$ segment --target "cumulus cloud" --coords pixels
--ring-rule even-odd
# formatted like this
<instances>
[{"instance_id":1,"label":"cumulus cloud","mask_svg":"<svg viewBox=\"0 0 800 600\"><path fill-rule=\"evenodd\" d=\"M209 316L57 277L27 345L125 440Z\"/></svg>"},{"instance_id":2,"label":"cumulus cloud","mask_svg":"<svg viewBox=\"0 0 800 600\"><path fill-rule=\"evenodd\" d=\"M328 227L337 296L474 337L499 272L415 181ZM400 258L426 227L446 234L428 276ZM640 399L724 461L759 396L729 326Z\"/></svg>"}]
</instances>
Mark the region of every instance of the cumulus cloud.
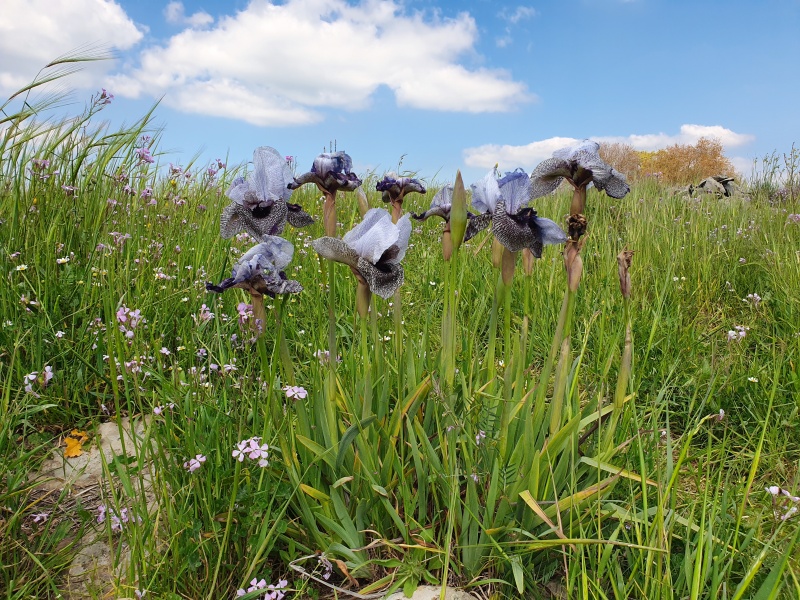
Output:
<instances>
[{"instance_id":1,"label":"cumulus cloud","mask_svg":"<svg viewBox=\"0 0 800 600\"><path fill-rule=\"evenodd\" d=\"M497 163L510 167L522 166L527 169L531 169L544 159L551 157L553 151L573 144L581 140L568 137L554 137L521 145L509 145L489 144L465 149L463 153L466 164L473 167L491 168ZM595 136L590 138L598 142L619 143L629 144L637 150L652 151L676 144L694 144L702 137L719 139L725 149L739 147L756 139L752 135L738 133L718 125L712 126L688 124L681 126L679 133L670 135L665 133L649 134L633 134L626 136Z\"/></svg>"},{"instance_id":2,"label":"cumulus cloud","mask_svg":"<svg viewBox=\"0 0 800 600\"><path fill-rule=\"evenodd\" d=\"M112 0L71 0L67 2L54 2L50 0L3 0L0 16L0 92L7 95L28 84L44 66L56 58L80 48L86 48L87 40L95 47L123 50L131 48L143 37L143 31L135 25L120 6ZM98 71L110 68L110 63L95 63L87 66L87 73L75 75L69 83L78 87L92 84L92 73L96 77Z\"/></svg>"},{"instance_id":3,"label":"cumulus cloud","mask_svg":"<svg viewBox=\"0 0 800 600\"><path fill-rule=\"evenodd\" d=\"M142 52L138 67L115 77L113 88L118 95L165 95L165 102L183 111L226 116L261 125L296 125L320 120L320 108L360 109L368 106L372 95L380 85L392 89L400 106L443 111L481 112L506 111L533 98L524 85L502 69L466 68L460 59L474 52L478 29L473 18L464 12L449 20L436 13L409 12L393 0L362 0L356 4L342 0L288 0L280 5L266 0L252 0L244 10L218 19L213 28L187 29L169 39L164 45L149 48Z\"/></svg>"},{"instance_id":4,"label":"cumulus cloud","mask_svg":"<svg viewBox=\"0 0 800 600\"><path fill-rule=\"evenodd\" d=\"M171 1L166 6L164 10L164 16L167 22L176 25L187 25L191 27L202 27L207 26L213 23L214 19L211 15L204 11L199 11L190 15L186 15L183 3L178 1Z\"/></svg>"}]
</instances>

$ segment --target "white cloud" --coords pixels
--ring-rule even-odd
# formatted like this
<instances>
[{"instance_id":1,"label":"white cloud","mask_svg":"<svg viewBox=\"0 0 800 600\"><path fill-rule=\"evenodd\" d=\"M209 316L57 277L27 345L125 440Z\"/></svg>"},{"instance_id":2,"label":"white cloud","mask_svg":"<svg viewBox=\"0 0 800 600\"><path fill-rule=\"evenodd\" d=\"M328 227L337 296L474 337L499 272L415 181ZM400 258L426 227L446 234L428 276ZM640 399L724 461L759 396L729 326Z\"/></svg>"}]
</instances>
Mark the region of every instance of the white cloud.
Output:
<instances>
[{"instance_id":1,"label":"white cloud","mask_svg":"<svg viewBox=\"0 0 800 600\"><path fill-rule=\"evenodd\" d=\"M131 20L120 6L112 0L71 0L67 2L55 2L51 0L3 0L0 15L0 92L7 95L28 84L45 65L60 56L88 46L124 50L133 46L143 37L143 33ZM68 84L78 87L92 85L92 76L111 67L109 62L87 64L86 72L72 77Z\"/></svg>"},{"instance_id":2,"label":"white cloud","mask_svg":"<svg viewBox=\"0 0 800 600\"><path fill-rule=\"evenodd\" d=\"M521 21L529 19L537 15L537 11L533 7L520 5L511 10L505 8L497 15L502 19L507 21L512 24L516 24Z\"/></svg>"},{"instance_id":3,"label":"white cloud","mask_svg":"<svg viewBox=\"0 0 800 600\"><path fill-rule=\"evenodd\" d=\"M519 146L490 144L464 149L463 154L467 165L474 167L490 168L498 162L506 168L521 166L527 169L531 169L544 159L551 157L553 151L575 143L580 140L575 138L561 137L554 137ZM671 135L663 133L651 134L632 134L628 136L597 136L590 138L598 142L621 143L629 144L637 150L652 151L676 144L693 144L703 137L717 138L726 149L742 146L754 140L754 136L747 134L741 134L720 126L710 126L687 124L682 125L678 134Z\"/></svg>"},{"instance_id":4,"label":"white cloud","mask_svg":"<svg viewBox=\"0 0 800 600\"><path fill-rule=\"evenodd\" d=\"M321 107L359 109L368 106L373 93L382 84L393 90L400 105L429 110L476 112L506 111L533 98L523 83L514 80L502 69L467 69L458 59L473 52L478 32L474 19L464 12L453 19L408 12L392 0L362 0L355 4L342 0L290 0L278 5L265 0L252 0L245 10L219 19L212 29L187 29L169 39L164 46L151 47L142 53L139 68L115 77L113 91L119 95L165 95L165 102L181 110L225 116L263 125L290 125L318 121ZM227 109L221 108L221 98L227 99ZM231 95L241 93L239 101Z\"/></svg>"},{"instance_id":5,"label":"white cloud","mask_svg":"<svg viewBox=\"0 0 800 600\"><path fill-rule=\"evenodd\" d=\"M171 1L166 6L164 10L164 17L168 23L179 25L187 25L191 27L204 27L213 23L214 19L211 15L204 11L199 11L190 15L186 15L183 3L178 1Z\"/></svg>"}]
</instances>

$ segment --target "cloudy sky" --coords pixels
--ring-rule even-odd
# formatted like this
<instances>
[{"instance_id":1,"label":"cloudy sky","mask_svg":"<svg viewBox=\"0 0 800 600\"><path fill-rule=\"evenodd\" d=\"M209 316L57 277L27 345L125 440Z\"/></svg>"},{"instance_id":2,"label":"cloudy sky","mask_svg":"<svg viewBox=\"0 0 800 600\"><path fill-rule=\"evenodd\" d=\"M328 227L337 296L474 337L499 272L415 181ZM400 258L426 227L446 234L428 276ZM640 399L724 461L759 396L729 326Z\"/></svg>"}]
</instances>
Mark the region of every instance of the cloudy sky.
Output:
<instances>
[{"instance_id":1,"label":"cloudy sky","mask_svg":"<svg viewBox=\"0 0 800 600\"><path fill-rule=\"evenodd\" d=\"M639 149L652 150L709 136L720 139L737 168L749 172L753 159L800 144L800 0L565 0L561 1L437 0L2 0L0 19L0 96L4 98L28 83L47 62L65 53L90 46L113 49L116 59L92 65L71 79L76 112L94 91L105 88L116 98L103 114L115 125L136 120L161 97L155 123L164 126L161 162L185 163L198 152L204 162L220 157L233 164L249 160L255 147L267 144L297 158L301 172L333 141L352 156L357 171L411 170L426 180L448 181L460 167L469 182L497 163L509 170L521 165L528 171L558 148L581 138L627 142Z\"/></svg>"}]
</instances>

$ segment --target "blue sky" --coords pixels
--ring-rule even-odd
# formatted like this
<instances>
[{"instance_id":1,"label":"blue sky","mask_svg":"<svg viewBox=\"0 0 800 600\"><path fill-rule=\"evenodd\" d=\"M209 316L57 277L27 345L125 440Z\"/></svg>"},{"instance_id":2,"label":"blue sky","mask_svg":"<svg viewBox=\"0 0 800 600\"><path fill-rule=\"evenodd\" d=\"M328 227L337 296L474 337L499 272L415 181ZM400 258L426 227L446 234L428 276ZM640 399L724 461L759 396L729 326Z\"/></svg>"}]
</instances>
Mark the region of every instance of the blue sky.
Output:
<instances>
[{"instance_id":1,"label":"blue sky","mask_svg":"<svg viewBox=\"0 0 800 600\"><path fill-rule=\"evenodd\" d=\"M521 166L528 170L573 139L621 141L647 151L676 143L694 143L701 135L718 137L738 169L749 172L753 159L800 144L800 0L726 1L582 0L539 2L399 0L183 0L4 0L0 18L0 95L6 96L31 80L47 61L83 45L103 44L114 49L117 59L94 65L72 79L78 105L103 86L116 96L103 115L115 125L137 119L160 97L155 122L165 127L159 149L167 152L161 162L185 163L199 151L201 163L227 156L230 163L246 162L258 145L272 145L284 154L296 156L302 172L332 139L352 156L357 172L410 170L427 180L449 181L460 168L470 183L498 162L506 170Z\"/></svg>"}]
</instances>

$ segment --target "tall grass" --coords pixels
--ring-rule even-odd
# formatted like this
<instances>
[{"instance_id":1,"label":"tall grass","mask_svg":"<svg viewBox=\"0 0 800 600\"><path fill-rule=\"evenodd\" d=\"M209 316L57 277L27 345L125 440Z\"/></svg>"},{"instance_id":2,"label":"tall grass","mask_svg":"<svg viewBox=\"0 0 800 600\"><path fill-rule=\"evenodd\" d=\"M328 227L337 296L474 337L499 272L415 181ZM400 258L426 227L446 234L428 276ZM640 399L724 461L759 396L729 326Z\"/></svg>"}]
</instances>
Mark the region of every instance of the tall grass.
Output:
<instances>
[{"instance_id":1,"label":"tall grass","mask_svg":"<svg viewBox=\"0 0 800 600\"><path fill-rule=\"evenodd\" d=\"M571 299L570 345L552 344L567 289L561 255L551 247L528 276L518 274L498 309L507 329L493 341L488 338L495 279L486 232L462 247L452 269L445 269L440 250L441 225L428 222L415 229L405 263L402 328L397 328L389 303L374 299L368 323L354 311L355 286L336 284L330 297L309 241L323 235L321 219L308 230L286 230L297 251L290 275L305 285L303 294L268 304L265 334L256 338L238 316L244 294L207 295L203 282L222 279L251 240L220 240L218 219L233 170L193 171L188 178L142 160L142 147L159 158L149 114L121 132L95 127L96 100L76 119L4 130L0 184L0 383L0 586L10 598L53 597L66 587L68 567L82 537L100 534L115 551L113 593L123 596L146 590L149 598L232 597L255 577L276 584L285 576L298 597L327 596L332 586L370 594L444 581L501 597L537 597L549 590L579 598L789 598L798 594L797 518L782 519L792 501L763 491L774 484L797 496L800 323L800 229L783 211L800 212L795 203L673 198L651 180L643 182L621 201L590 191L587 212L590 224L580 288ZM142 435L131 439L134 461L119 457L107 464L102 501L110 512L136 515L120 529L97 523L97 507L64 493L42 496L29 478L62 434L126 417L142 424ZM233 459L238 442L256 436L269 446L269 466ZM618 287L616 255L625 247L635 250L627 311ZM332 304L341 363L332 371L318 352L329 347L325 315ZM453 380L441 371L442 332L455 327ZM557 219L568 211L570 197L560 194L537 202L538 213ZM337 202L337 219L347 231L361 218L355 197ZM458 314L443 327L445 274L458 296ZM630 377L617 387L629 318ZM293 199L320 217L315 192L298 190ZM295 381L282 368L278 308ZM307 398L288 398L283 389L289 382L306 388ZM413 211L429 204L436 182L425 198L407 198ZM207 460L191 473L183 463L200 453ZM485 365L490 342L501 359ZM369 204L380 206L378 193L366 189ZM47 367L56 374L47 386L40 374ZM139 309L139 323L119 319ZM34 513L45 511L48 519L34 524Z\"/></svg>"}]
</instances>

